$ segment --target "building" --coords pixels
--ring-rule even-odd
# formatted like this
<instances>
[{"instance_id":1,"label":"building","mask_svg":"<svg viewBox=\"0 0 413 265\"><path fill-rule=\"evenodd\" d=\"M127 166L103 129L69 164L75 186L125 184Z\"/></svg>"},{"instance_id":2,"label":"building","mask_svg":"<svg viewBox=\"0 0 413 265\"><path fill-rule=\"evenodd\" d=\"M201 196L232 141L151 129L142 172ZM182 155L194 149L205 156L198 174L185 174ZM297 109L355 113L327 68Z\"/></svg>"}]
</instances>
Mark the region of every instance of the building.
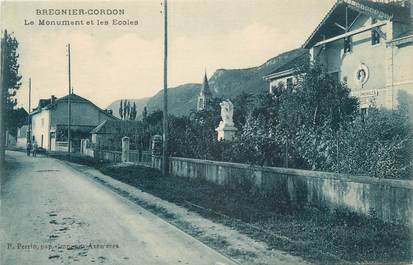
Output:
<instances>
[{"instance_id":1,"label":"building","mask_svg":"<svg viewBox=\"0 0 413 265\"><path fill-rule=\"evenodd\" d=\"M283 64L281 64L270 73L263 78L269 82L269 93L273 93L275 88L284 87L289 87L294 86L297 82L296 74L304 69L303 67L307 66L309 62L309 51L306 49L299 49L286 52L291 54L287 59Z\"/></svg>"},{"instance_id":2,"label":"building","mask_svg":"<svg viewBox=\"0 0 413 265\"><path fill-rule=\"evenodd\" d=\"M130 141L130 149L138 149L141 147L143 138L143 124L141 121L115 120L105 120L96 127L90 131L91 137L91 141L93 149L104 150L121 150L122 142L122 138L125 136L129 137Z\"/></svg>"},{"instance_id":3,"label":"building","mask_svg":"<svg viewBox=\"0 0 413 265\"><path fill-rule=\"evenodd\" d=\"M24 125L18 128L17 127L16 145L19 148L26 148L27 142L28 137L29 127L28 125Z\"/></svg>"},{"instance_id":4,"label":"building","mask_svg":"<svg viewBox=\"0 0 413 265\"><path fill-rule=\"evenodd\" d=\"M212 94L210 89L208 81L207 74L205 73L203 82L200 93L198 96L197 103L197 111L201 111L206 109L208 108L210 103L211 103L212 98Z\"/></svg>"},{"instance_id":5,"label":"building","mask_svg":"<svg viewBox=\"0 0 413 265\"><path fill-rule=\"evenodd\" d=\"M342 0L338 0L314 31L304 43L303 48L309 50L311 61L321 64L326 72L341 81L346 83L351 90L351 94L359 99L361 108L364 109L374 105L391 109L396 108L398 95L402 91L409 95L413 95L413 68L411 62L413 56L412 4L412 0L404 1ZM271 83L277 82L277 78L291 78L287 71L283 77L280 71L265 78Z\"/></svg>"},{"instance_id":6,"label":"building","mask_svg":"<svg viewBox=\"0 0 413 265\"><path fill-rule=\"evenodd\" d=\"M53 96L49 99L41 99L37 108L30 113L31 118L32 140L37 142L38 146L51 151L68 151L68 100L70 97L71 113L71 151L79 151L81 139L90 137L90 131L105 120L117 120L117 118L110 114L107 110L103 110L88 100L75 94L70 94L61 98L57 98Z\"/></svg>"}]
</instances>

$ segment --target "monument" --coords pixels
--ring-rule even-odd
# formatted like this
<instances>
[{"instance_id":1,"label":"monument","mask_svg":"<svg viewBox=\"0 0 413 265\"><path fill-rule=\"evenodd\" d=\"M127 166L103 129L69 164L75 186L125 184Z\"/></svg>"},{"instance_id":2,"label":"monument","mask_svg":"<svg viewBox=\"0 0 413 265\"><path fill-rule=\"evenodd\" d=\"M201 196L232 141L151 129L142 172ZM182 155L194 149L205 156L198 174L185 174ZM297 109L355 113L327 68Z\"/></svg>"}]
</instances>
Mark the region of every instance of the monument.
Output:
<instances>
[{"instance_id":1,"label":"monument","mask_svg":"<svg viewBox=\"0 0 413 265\"><path fill-rule=\"evenodd\" d=\"M220 141L222 140L231 141L234 139L237 129L234 125L233 120L233 105L231 101L230 100L226 100L220 103L221 109L221 118L222 120L216 130L218 133L218 140Z\"/></svg>"}]
</instances>

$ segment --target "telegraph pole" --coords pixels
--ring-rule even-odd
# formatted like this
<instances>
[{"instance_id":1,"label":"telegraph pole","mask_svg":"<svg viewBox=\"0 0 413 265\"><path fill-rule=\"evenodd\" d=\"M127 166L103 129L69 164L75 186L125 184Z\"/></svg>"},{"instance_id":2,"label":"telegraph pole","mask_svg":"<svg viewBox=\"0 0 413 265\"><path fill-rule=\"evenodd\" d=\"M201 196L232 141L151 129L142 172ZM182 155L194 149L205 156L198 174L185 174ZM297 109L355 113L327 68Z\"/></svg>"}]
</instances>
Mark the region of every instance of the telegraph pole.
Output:
<instances>
[{"instance_id":1,"label":"telegraph pole","mask_svg":"<svg viewBox=\"0 0 413 265\"><path fill-rule=\"evenodd\" d=\"M164 0L164 56L164 77L163 100L163 140L162 163L162 175L167 177L168 171L167 151L168 145L168 102L167 79L167 73L168 41L167 18L167 0Z\"/></svg>"},{"instance_id":2,"label":"telegraph pole","mask_svg":"<svg viewBox=\"0 0 413 265\"><path fill-rule=\"evenodd\" d=\"M5 100L6 96L4 95L5 91L4 86L4 76L5 70L4 72L5 67L6 45L7 34L7 30L4 30L4 36L1 40L1 52L0 73L0 171L2 171L3 166L5 159L5 128L4 124L5 106Z\"/></svg>"},{"instance_id":3,"label":"telegraph pole","mask_svg":"<svg viewBox=\"0 0 413 265\"><path fill-rule=\"evenodd\" d=\"M68 136L68 154L70 158L71 148L71 135L70 131L71 127L71 97L72 91L71 78L71 55L70 42L67 47L68 47L68 128L67 132Z\"/></svg>"},{"instance_id":4,"label":"telegraph pole","mask_svg":"<svg viewBox=\"0 0 413 265\"><path fill-rule=\"evenodd\" d=\"M29 78L29 93L28 98L29 96L28 101L29 101L28 110L29 115L28 116L28 142L31 142L31 118L30 114L31 110L31 78Z\"/></svg>"}]
</instances>

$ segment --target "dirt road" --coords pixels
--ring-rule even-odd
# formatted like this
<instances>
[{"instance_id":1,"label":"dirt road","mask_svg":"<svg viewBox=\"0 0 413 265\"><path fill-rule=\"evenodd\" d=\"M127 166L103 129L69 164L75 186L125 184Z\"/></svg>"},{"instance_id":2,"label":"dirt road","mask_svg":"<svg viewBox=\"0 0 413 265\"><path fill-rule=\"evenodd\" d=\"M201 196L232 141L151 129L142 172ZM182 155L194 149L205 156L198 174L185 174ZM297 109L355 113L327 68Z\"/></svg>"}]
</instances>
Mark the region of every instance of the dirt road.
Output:
<instances>
[{"instance_id":1,"label":"dirt road","mask_svg":"<svg viewBox=\"0 0 413 265\"><path fill-rule=\"evenodd\" d=\"M140 207L92 180L55 159L43 157L26 157L25 153L7 152L7 159L12 168L2 176L1 197L1 264L7 265L42 264L131 264L135 265L184 264L215 265L220 264L235 265L232 261Z\"/></svg>"}]
</instances>

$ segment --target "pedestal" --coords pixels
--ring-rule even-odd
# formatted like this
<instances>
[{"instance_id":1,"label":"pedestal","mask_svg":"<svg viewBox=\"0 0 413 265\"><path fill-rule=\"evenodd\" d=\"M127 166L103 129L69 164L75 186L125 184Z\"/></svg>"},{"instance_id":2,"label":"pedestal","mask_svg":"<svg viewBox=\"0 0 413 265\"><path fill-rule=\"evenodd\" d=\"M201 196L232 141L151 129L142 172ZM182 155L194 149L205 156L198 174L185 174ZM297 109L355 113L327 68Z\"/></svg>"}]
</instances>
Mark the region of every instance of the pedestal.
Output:
<instances>
[{"instance_id":1,"label":"pedestal","mask_svg":"<svg viewBox=\"0 0 413 265\"><path fill-rule=\"evenodd\" d=\"M235 133L237 132L237 128L232 125L232 126L224 124L221 123L218 128L216 128L217 133L218 131L218 140L221 141L223 140L228 141L232 141L235 137Z\"/></svg>"}]
</instances>

